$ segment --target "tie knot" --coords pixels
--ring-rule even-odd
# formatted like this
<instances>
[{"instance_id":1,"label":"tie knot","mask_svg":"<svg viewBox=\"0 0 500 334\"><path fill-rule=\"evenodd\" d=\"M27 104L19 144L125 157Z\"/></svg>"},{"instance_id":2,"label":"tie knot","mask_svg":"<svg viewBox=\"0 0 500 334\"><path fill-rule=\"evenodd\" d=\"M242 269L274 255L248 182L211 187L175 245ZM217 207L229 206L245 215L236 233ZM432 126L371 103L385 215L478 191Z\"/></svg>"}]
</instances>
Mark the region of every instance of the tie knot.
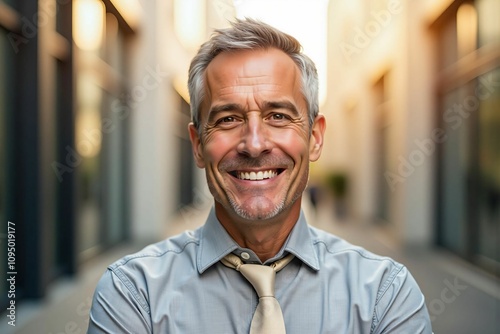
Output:
<instances>
[{"instance_id":1,"label":"tie knot","mask_svg":"<svg viewBox=\"0 0 500 334\"><path fill-rule=\"evenodd\" d=\"M275 296L274 295L275 274L285 266L293 259L294 255L292 253L268 266L257 264L244 264L240 258L232 253L225 256L221 261L223 264L240 272L252 285L256 291L259 297Z\"/></svg>"},{"instance_id":2,"label":"tie knot","mask_svg":"<svg viewBox=\"0 0 500 334\"><path fill-rule=\"evenodd\" d=\"M256 291L259 297L265 297L274 296L275 274L274 269L269 266L252 264L244 264L239 268L241 273L252 285Z\"/></svg>"},{"instance_id":3,"label":"tie knot","mask_svg":"<svg viewBox=\"0 0 500 334\"><path fill-rule=\"evenodd\" d=\"M238 271L240 271L241 266L247 264L244 264L240 258L234 254L230 253L224 257L221 261L225 266L232 268ZM282 269L294 258L294 254L288 254L288 255L274 262L269 265L275 272L279 272Z\"/></svg>"}]
</instances>

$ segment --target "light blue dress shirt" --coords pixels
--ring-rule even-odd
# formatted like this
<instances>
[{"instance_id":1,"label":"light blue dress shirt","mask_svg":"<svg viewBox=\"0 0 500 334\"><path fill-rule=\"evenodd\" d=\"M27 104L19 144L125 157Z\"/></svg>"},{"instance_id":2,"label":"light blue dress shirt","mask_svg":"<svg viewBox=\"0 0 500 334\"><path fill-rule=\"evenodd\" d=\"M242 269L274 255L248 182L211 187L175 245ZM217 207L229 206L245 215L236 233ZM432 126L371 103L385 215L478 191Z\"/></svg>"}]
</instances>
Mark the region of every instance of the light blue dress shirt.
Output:
<instances>
[{"instance_id":1,"label":"light blue dress shirt","mask_svg":"<svg viewBox=\"0 0 500 334\"><path fill-rule=\"evenodd\" d=\"M239 247L218 221L213 208L205 224L195 231L190 231L149 246L137 253L123 258L110 266L101 279L96 289L90 314L89 333L142 333L221 334L248 333L252 317L258 301L257 295L250 283L238 272L219 263L222 257L231 252L241 257L245 262L261 263L252 250ZM288 334L345 333L403 333L408 334L431 333L431 324L421 291L406 267L386 257L380 257L328 233L309 226L302 213L280 252L265 264L271 263L291 252L295 255L294 260L276 275L276 297L282 308Z\"/></svg>"}]
</instances>

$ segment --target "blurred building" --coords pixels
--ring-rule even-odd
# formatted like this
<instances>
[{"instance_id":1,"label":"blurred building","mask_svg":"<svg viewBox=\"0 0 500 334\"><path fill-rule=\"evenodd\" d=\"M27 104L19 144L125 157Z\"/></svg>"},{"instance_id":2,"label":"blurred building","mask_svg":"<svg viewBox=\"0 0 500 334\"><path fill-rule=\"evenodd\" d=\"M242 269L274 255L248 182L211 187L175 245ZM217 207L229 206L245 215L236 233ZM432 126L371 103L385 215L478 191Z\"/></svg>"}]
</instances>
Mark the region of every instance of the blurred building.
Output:
<instances>
[{"instance_id":1,"label":"blurred building","mask_svg":"<svg viewBox=\"0 0 500 334\"><path fill-rule=\"evenodd\" d=\"M409 1L398 0L356 1L332 0L330 4L328 99L323 111L329 115L328 150L332 154L326 157L328 166L346 173L351 187L349 195L350 211L358 221L368 221L379 225L396 244L438 244L491 271L499 273L500 250L500 22L495 13L500 12L500 2L496 0L456 1L447 0Z\"/></svg>"},{"instance_id":2,"label":"blurred building","mask_svg":"<svg viewBox=\"0 0 500 334\"><path fill-rule=\"evenodd\" d=\"M162 238L169 221L180 209L208 201L203 173L194 167L188 135L189 108L186 90L187 67L195 51L214 29L226 26L246 1L207 0L0 0L0 223L1 229L0 267L6 267L6 221L16 223L17 299L43 297L48 287L56 278L77 273L79 264L125 240L156 240ZM313 168L313 180L320 180L332 171L345 174L349 182L349 214L357 221L380 225L395 243L439 244L492 271L498 270L500 210L500 53L499 0L461 1L333 0L324 2L326 69L322 110L328 117L327 141L323 157ZM0 285L0 304L5 306L7 285ZM0 270L0 282L5 282L5 270Z\"/></svg>"}]
</instances>

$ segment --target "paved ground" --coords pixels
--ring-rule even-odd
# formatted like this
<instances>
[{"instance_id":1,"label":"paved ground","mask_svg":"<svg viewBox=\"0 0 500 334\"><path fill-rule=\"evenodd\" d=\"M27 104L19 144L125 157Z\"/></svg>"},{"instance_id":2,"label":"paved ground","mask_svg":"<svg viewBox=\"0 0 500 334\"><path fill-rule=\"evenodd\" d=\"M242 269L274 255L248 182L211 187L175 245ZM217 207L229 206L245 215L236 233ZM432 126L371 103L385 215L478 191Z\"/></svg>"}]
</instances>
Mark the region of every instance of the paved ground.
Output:
<instances>
[{"instance_id":1,"label":"paved ground","mask_svg":"<svg viewBox=\"0 0 500 334\"><path fill-rule=\"evenodd\" d=\"M372 224L356 224L346 221L334 221L332 208L325 204L315 212L306 206L306 213L316 225L378 254L390 256L406 265L415 277L427 299L427 303L433 322L434 333L470 334L468 333L495 334L500 333L500 285L499 280L488 275L451 254L442 250L417 248L409 249L402 249L398 245L392 244L389 238ZM7 325L5 314L1 315L0 333L39 334L77 334L86 332L91 297L96 283L108 264L126 254L139 250L145 244L128 244L116 248L97 258L82 265L81 273L78 278L62 280L54 284L47 298L39 302L24 303L18 308L17 325L14 329ZM186 229L192 229L200 224L207 212L206 208L193 208L184 211L166 231L166 235L171 235Z\"/></svg>"}]
</instances>

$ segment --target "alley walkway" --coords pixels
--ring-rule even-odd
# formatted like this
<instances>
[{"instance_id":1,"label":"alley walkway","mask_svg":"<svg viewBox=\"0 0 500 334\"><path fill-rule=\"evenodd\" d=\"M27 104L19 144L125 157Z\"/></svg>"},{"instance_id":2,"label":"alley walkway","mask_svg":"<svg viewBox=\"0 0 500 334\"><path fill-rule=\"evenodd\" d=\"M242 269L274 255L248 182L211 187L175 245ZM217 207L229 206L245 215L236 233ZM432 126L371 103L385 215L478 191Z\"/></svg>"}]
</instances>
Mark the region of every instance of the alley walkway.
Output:
<instances>
[{"instance_id":1,"label":"alley walkway","mask_svg":"<svg viewBox=\"0 0 500 334\"><path fill-rule=\"evenodd\" d=\"M407 248L403 249L394 243L378 228L372 224L354 223L347 221L334 221L332 208L326 203L321 205L315 213L305 201L306 214L316 226L336 234L375 253L389 256L406 265L415 277L426 297L435 333L452 334L500 334L500 289L499 280L466 263L457 257L442 250L435 249ZM144 244L131 244L118 247L95 259L84 264L81 269L81 273L76 279L59 281L55 284L47 298L41 302L25 302L18 309L16 327L7 326L6 316L2 315L0 326L0 333L39 334L73 334L86 333L91 297L97 281L104 271L107 265L122 256L140 249ZM178 218L166 231L166 235L176 234L186 229L193 229L201 224L208 211L207 207L193 207L182 211Z\"/></svg>"}]
</instances>

